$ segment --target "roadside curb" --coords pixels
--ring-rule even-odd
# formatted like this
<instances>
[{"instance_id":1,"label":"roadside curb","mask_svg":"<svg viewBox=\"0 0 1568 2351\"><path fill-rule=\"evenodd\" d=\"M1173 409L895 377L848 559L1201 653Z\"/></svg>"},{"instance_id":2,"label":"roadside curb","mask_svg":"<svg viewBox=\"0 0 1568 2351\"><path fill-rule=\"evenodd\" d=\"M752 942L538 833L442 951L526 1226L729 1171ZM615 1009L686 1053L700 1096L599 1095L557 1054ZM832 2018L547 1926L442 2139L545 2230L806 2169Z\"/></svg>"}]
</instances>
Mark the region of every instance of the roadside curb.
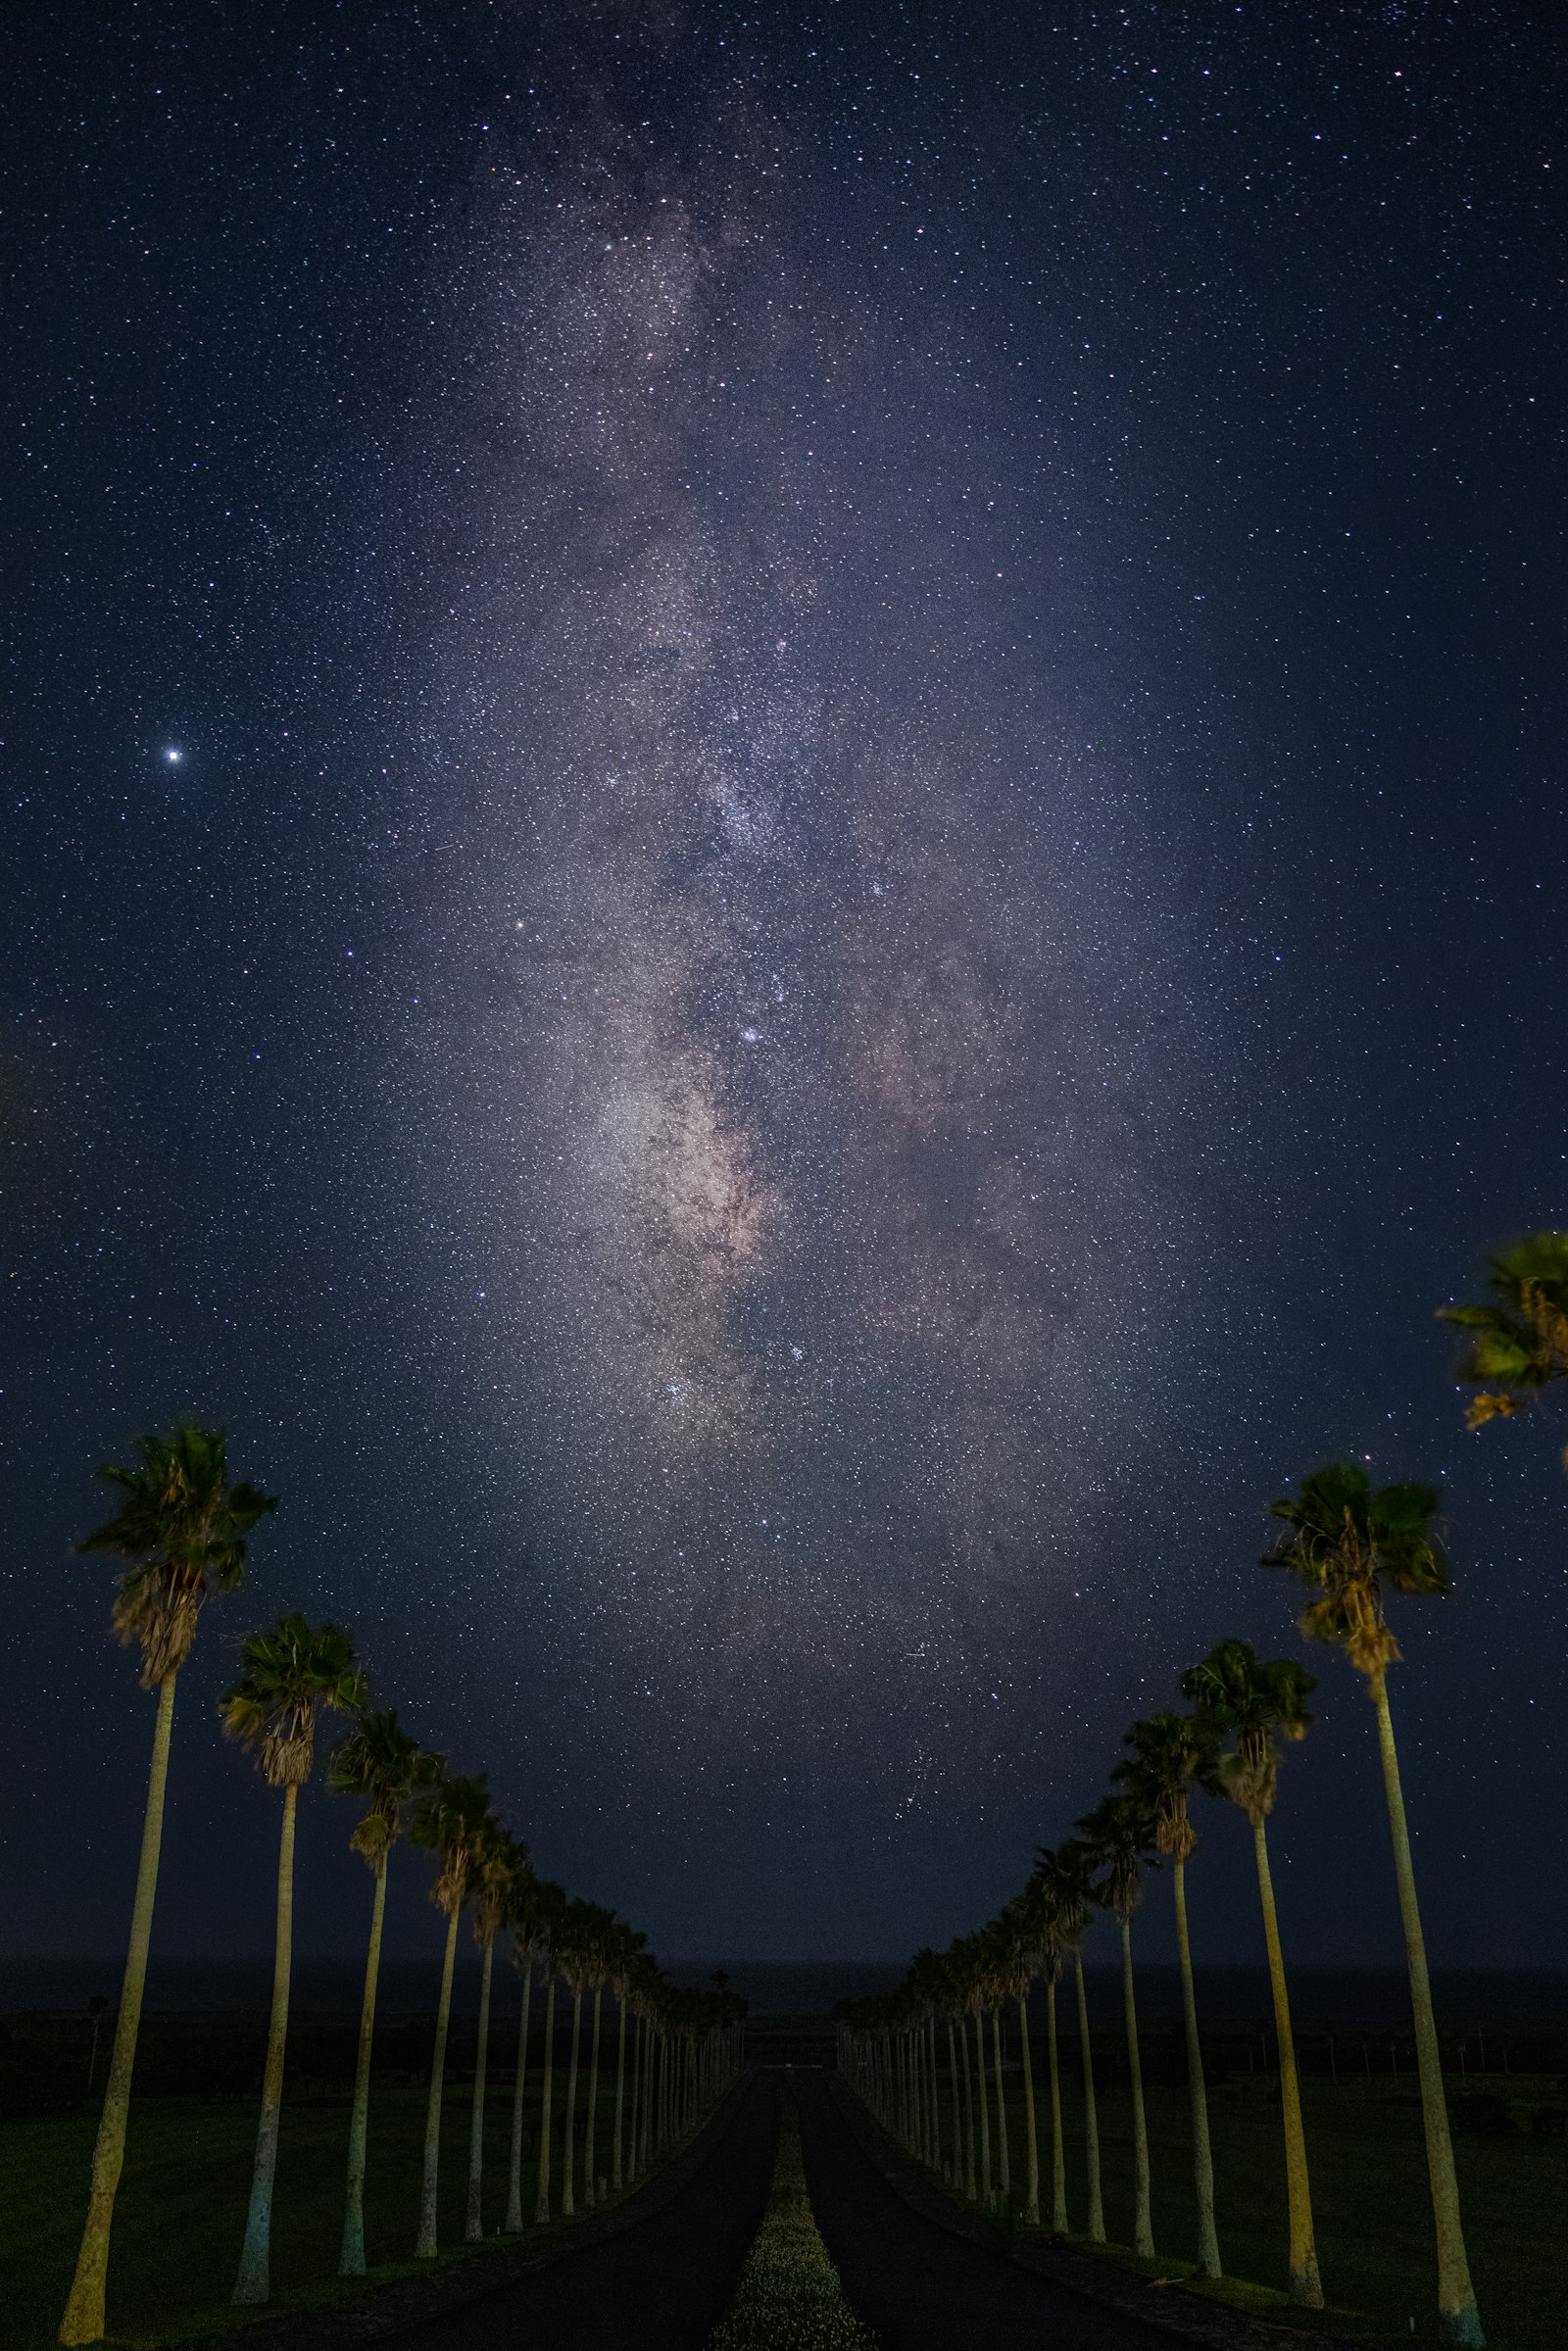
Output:
<instances>
[{"instance_id":1,"label":"roadside curb","mask_svg":"<svg viewBox=\"0 0 1568 2351\"><path fill-rule=\"evenodd\" d=\"M399 2279L371 2289L358 2301L305 2306L225 2332L186 2338L168 2346L168 2351L349 2351L407 2331L440 2316L502 2291L576 2254L637 2228L674 2199L716 2149L758 2076L748 2065L699 2134L645 2185L611 2211L588 2216L552 2243L531 2250L514 2244L431 2276Z\"/></svg>"},{"instance_id":2,"label":"roadside curb","mask_svg":"<svg viewBox=\"0 0 1568 2351\"><path fill-rule=\"evenodd\" d=\"M1212 2351L1365 2351L1346 2338L1313 2328L1280 2325L1190 2296L1178 2285L1164 2288L1061 2246L1017 2242L981 2217L958 2208L896 2148L838 2075L829 2076L829 2089L841 2115L862 2152L903 2201L926 2220L1080 2296L1151 2328Z\"/></svg>"}]
</instances>

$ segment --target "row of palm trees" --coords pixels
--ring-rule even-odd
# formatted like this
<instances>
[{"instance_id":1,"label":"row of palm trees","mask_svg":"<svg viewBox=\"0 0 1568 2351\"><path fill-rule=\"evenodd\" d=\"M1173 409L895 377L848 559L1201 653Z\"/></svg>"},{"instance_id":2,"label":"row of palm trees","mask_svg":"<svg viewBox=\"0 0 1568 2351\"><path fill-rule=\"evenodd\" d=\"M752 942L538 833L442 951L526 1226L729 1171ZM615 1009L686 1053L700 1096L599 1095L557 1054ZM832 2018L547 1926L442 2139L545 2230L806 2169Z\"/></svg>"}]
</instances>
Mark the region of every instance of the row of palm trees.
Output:
<instances>
[{"instance_id":1,"label":"row of palm trees","mask_svg":"<svg viewBox=\"0 0 1568 2351\"><path fill-rule=\"evenodd\" d=\"M445 2060L460 1922L466 1912L481 1955L480 2006L470 2122L466 2239L482 2242L484 2131L495 1947L505 1937L523 1979L513 2097L505 2229L523 2229L524 2101L535 1984L544 1990L545 2017L532 2221L572 2216L628 2185L699 2122L739 2068L741 2002L721 1986L692 1991L665 1984L638 1933L612 1912L537 1877L524 1846L496 1814L483 1777L461 1777L405 1732L393 1709L376 1710L347 1632L291 1614L240 1642L241 1676L220 1704L223 1731L256 1757L264 1781L281 1796L273 1984L249 2207L233 2300L242 2306L270 2299L272 2203L288 2026L296 1805L315 1769L317 1733L323 1714L342 1714L351 1725L329 1761L327 1785L362 1807L349 1842L372 1871L373 1892L351 2117L339 2275L363 2277L370 2070L389 1858L404 1835L437 1864L431 1894L447 1921L426 2117L416 2256L434 2258ZM143 1687L158 1692L153 1757L127 1964L93 2164L88 2214L59 2340L73 2346L102 2338L113 2207L122 2166L156 1886L175 1682L189 1654L206 1595L243 1581L248 1538L274 1500L228 1477L223 1435L183 1424L170 1437L145 1437L140 1466L101 1472L121 1493L120 1510L78 1547L114 1551L124 1561L112 1621L122 1641L141 1647ZM552 2180L558 1992L572 2001L559 2190ZM614 1999L614 2093L606 2178L599 2138L605 1991Z\"/></svg>"},{"instance_id":2,"label":"row of palm trees","mask_svg":"<svg viewBox=\"0 0 1568 2351\"><path fill-rule=\"evenodd\" d=\"M1078 1835L1040 1854L1027 1883L989 1925L940 1953L920 1952L900 1988L884 2000L842 2004L843 2060L879 2117L918 2154L982 2203L1013 2197L1000 2022L1004 2002L1016 2002L1022 2071L1025 2223L1041 2224L1041 2183L1028 2000L1034 1983L1045 1982L1051 2142L1050 2227L1068 2233L1055 1991L1069 1966L1074 1978L1081 2059L1090 2242L1105 2242L1097 2113L1081 1953L1094 1909L1109 1911L1120 1927L1134 2158L1134 2252L1153 2257L1150 2159L1141 2069L1131 1933L1148 1870L1169 1863L1182 1988L1200 2278L1221 2277L1207 2106L1188 1926L1187 1870L1200 1841L1190 1803L1194 1790L1234 1801L1250 1823L1276 2026L1288 2196L1290 2294L1306 2307L1323 2307L1298 2081L1267 1842L1284 1746L1305 1737L1314 1679L1295 1660L1260 1661L1247 1642L1230 1639L1179 1678L1191 1711L1166 1711L1132 1725L1108 1793L1076 1824ZM1432 1595L1449 1589L1433 1490L1400 1484L1374 1491L1363 1465L1349 1460L1322 1468L1270 1507L1286 1529L1265 1563L1292 1569L1311 1592L1301 1629L1336 1644L1365 1678L1375 1710L1406 1946L1438 2247L1440 2320L1444 2341L1473 2347L1483 2341L1465 2252L1437 2037L1387 1687L1388 1669L1400 1655L1385 1613L1386 1591ZM939 2060L939 2026L946 2030L946 2085Z\"/></svg>"},{"instance_id":3,"label":"row of palm trees","mask_svg":"<svg viewBox=\"0 0 1568 2351\"><path fill-rule=\"evenodd\" d=\"M1265 1828L1275 1804L1283 1744L1305 1737L1313 1678L1295 1660L1260 1661L1247 1643L1231 1639L1179 1679L1191 1712L1167 1711L1131 1727L1110 1793L1077 1823L1078 1835L1040 1854L1027 1884L990 1925L940 1954L923 1950L892 1996L840 2005L841 2060L889 2128L974 2199L1012 2196L1000 2017L1004 2001L1017 2004L1024 2108L1023 2219L1040 2225L1040 2169L1027 1999L1036 1980L1046 1983L1052 2158L1051 2228L1068 2233L1055 2004L1056 1985L1070 1960L1075 1981L1082 2070L1089 2240L1105 2241L1098 2131L1081 1946L1097 1906L1119 1922L1134 2145L1134 2252L1153 2257L1149 2148L1142 2083L1131 1935L1147 1870L1169 1861L1182 1985L1200 2277L1221 2276L1208 2120L1188 1928L1185 1871L1198 1846L1189 1798L1194 1789L1234 1800L1250 1823L1276 2027L1288 2196L1290 2294L1306 2307L1322 2307L1298 2072ZM1414 1484L1373 1489L1361 1462L1343 1461L1319 1470L1269 1508L1285 1530L1262 1563L1292 1570L1310 1593L1299 1629L1338 1647L1364 1678L1375 1714L1408 1967L1435 2229L1441 2339L1470 2351L1484 2342L1464 2243L1442 2067L1386 1677L1400 1653L1384 1610L1387 1590L1417 1596L1447 1592L1450 1575L1436 1527L1437 1492ZM1477 1391L1465 1415L1472 1431L1515 1414L1568 1375L1568 1233L1541 1232L1489 1257L1489 1301L1438 1309L1469 1337L1456 1376ZM946 2028L948 2093L942 2098L938 2025Z\"/></svg>"}]
</instances>

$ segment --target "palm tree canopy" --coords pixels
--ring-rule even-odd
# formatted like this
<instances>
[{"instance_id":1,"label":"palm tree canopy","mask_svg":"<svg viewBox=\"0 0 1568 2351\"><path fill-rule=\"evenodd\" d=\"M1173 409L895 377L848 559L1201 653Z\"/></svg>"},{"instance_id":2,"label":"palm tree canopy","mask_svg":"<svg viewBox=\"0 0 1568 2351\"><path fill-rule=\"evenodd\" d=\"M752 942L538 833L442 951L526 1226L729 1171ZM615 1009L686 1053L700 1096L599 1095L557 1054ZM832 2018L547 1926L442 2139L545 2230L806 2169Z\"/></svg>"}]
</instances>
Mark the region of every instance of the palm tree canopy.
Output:
<instances>
[{"instance_id":1,"label":"palm tree canopy","mask_svg":"<svg viewBox=\"0 0 1568 2351\"><path fill-rule=\"evenodd\" d=\"M1157 1850L1173 1859L1185 1862L1195 1850L1197 1839L1190 1819L1188 1796L1191 1786L1212 1794L1220 1792L1220 1738L1212 1724L1196 1715L1186 1716L1169 1711L1135 1724L1124 1738L1134 1753L1110 1775L1154 1815Z\"/></svg>"},{"instance_id":2,"label":"palm tree canopy","mask_svg":"<svg viewBox=\"0 0 1568 2351\"><path fill-rule=\"evenodd\" d=\"M1141 1901L1143 1871L1159 1866L1156 1815L1134 1791L1108 1795L1077 1824L1098 1873L1092 1887L1092 1898L1100 1905L1113 1909L1120 1920L1129 1921Z\"/></svg>"},{"instance_id":3,"label":"palm tree canopy","mask_svg":"<svg viewBox=\"0 0 1568 2351\"><path fill-rule=\"evenodd\" d=\"M534 1877L526 1845L493 1818L475 1851L472 1868L475 1895L473 1934L481 1948L494 1941L495 1935L508 1926L516 1908L526 1899L525 1886Z\"/></svg>"},{"instance_id":4,"label":"palm tree canopy","mask_svg":"<svg viewBox=\"0 0 1568 2351\"><path fill-rule=\"evenodd\" d=\"M1281 1739L1301 1740L1312 1719L1304 1700L1316 1686L1314 1678L1296 1660L1259 1661L1249 1642L1233 1640L1220 1643L1207 1659L1181 1675L1180 1689L1223 1738L1234 1738L1237 1746L1220 1761L1224 1791L1246 1810L1254 1823L1272 1811L1276 1794Z\"/></svg>"},{"instance_id":5,"label":"palm tree canopy","mask_svg":"<svg viewBox=\"0 0 1568 2351\"><path fill-rule=\"evenodd\" d=\"M518 1882L507 1922L514 1939L513 1962L519 1967L550 1956L568 1901L564 1887L557 1883L536 1879L530 1868L525 1879Z\"/></svg>"},{"instance_id":6,"label":"palm tree canopy","mask_svg":"<svg viewBox=\"0 0 1568 2351\"><path fill-rule=\"evenodd\" d=\"M372 1869L379 1867L401 1832L405 1808L419 1791L434 1785L444 1769L442 1757L422 1748L399 1725L396 1710L366 1711L332 1754L326 1782L332 1792L359 1797L368 1807L350 1837L351 1848L362 1854Z\"/></svg>"},{"instance_id":7,"label":"palm tree canopy","mask_svg":"<svg viewBox=\"0 0 1568 2351\"><path fill-rule=\"evenodd\" d=\"M1487 1270L1497 1303L1439 1308L1439 1317L1471 1333L1469 1347L1457 1370L1459 1378L1481 1388L1467 1409L1467 1425L1476 1430L1492 1418L1512 1415L1524 1399L1514 1391L1538 1392L1555 1379L1568 1377L1568 1233L1544 1231L1490 1255ZM1499 1392L1489 1392L1481 1383L1500 1381Z\"/></svg>"},{"instance_id":8,"label":"palm tree canopy","mask_svg":"<svg viewBox=\"0 0 1568 2351\"><path fill-rule=\"evenodd\" d=\"M416 1798L409 1829L411 1840L438 1854L441 1866L431 1890L431 1898L450 1918L466 1900L469 1866L492 1827L491 1803L485 1776L444 1777Z\"/></svg>"},{"instance_id":9,"label":"palm tree canopy","mask_svg":"<svg viewBox=\"0 0 1568 2351\"><path fill-rule=\"evenodd\" d=\"M1332 1462L1302 1481L1295 1495L1274 1500L1269 1510L1292 1530L1261 1564L1288 1567L1318 1593L1298 1621L1304 1634L1339 1643L1357 1668L1376 1680L1401 1654L1384 1616L1383 1585L1413 1594L1444 1595L1451 1589L1447 1562L1434 1524L1440 1500L1436 1490L1412 1484L1392 1485L1375 1491L1361 1462Z\"/></svg>"},{"instance_id":10,"label":"palm tree canopy","mask_svg":"<svg viewBox=\"0 0 1568 2351\"><path fill-rule=\"evenodd\" d=\"M122 1492L117 1515L77 1543L77 1551L112 1550L129 1562L114 1602L113 1629L125 1646L139 1641L143 1653L142 1687L150 1689L183 1664L193 1641L199 1612L210 1582L224 1591L243 1582L247 1536L260 1518L275 1509L277 1502L247 1484L228 1482L225 1455L226 1434L185 1423L167 1438L149 1434L140 1439L141 1466L104 1465L97 1474Z\"/></svg>"},{"instance_id":11,"label":"palm tree canopy","mask_svg":"<svg viewBox=\"0 0 1568 2351\"><path fill-rule=\"evenodd\" d=\"M261 1769L270 1786L299 1786L309 1779L313 1767L316 1718L321 1707L361 1714L368 1702L368 1684L356 1665L350 1635L333 1624L313 1629L302 1614L282 1616L273 1628L248 1636L239 1643L244 1674L220 1702L223 1731L248 1750L260 1746Z\"/></svg>"}]
</instances>

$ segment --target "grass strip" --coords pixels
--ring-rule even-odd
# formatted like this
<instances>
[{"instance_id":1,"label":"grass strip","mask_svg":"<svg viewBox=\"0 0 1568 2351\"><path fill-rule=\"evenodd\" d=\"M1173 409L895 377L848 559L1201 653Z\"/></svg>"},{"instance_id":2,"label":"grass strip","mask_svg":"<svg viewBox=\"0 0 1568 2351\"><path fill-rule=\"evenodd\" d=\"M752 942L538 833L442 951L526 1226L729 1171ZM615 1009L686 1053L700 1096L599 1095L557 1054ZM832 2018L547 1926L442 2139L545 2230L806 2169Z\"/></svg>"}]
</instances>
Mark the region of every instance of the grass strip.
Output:
<instances>
[{"instance_id":1,"label":"grass strip","mask_svg":"<svg viewBox=\"0 0 1568 2351\"><path fill-rule=\"evenodd\" d=\"M763 2219L746 2259L731 2306L709 2339L708 2351L877 2351L877 2338L854 2312L845 2297L838 2272L816 2228L807 2186L797 2110L791 2100L781 2114L778 2148Z\"/></svg>"}]
</instances>

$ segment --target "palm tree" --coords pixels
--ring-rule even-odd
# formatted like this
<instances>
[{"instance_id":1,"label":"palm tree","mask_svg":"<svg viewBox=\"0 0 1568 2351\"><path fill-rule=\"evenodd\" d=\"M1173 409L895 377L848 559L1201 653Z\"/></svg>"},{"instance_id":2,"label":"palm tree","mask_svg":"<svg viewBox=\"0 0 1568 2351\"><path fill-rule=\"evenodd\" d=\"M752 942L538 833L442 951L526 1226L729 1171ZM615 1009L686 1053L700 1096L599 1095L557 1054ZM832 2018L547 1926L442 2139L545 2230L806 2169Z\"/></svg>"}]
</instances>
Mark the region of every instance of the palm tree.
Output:
<instances>
[{"instance_id":1,"label":"palm tree","mask_svg":"<svg viewBox=\"0 0 1568 2351\"><path fill-rule=\"evenodd\" d=\"M1374 1491L1360 1462L1332 1463L1302 1481L1296 1495L1275 1500L1270 1510L1292 1530L1262 1563L1290 1567L1316 1594L1298 1621L1304 1634L1336 1643L1365 1679L1374 1704L1407 1957L1438 2255L1440 2335L1443 2341L1471 2351L1485 2343L1466 2256L1430 1984L1387 1687L1387 1669L1401 1656L1384 1613L1384 1585L1416 1595L1442 1595L1450 1589L1447 1565L1435 1526L1439 1495L1432 1488L1399 1484Z\"/></svg>"},{"instance_id":2,"label":"palm tree","mask_svg":"<svg viewBox=\"0 0 1568 2351\"><path fill-rule=\"evenodd\" d=\"M1037 1869L1015 1901L1029 1974L1044 1976L1047 1989L1048 2072L1052 2126L1052 2231L1061 2237L1068 2233L1058 2038L1055 1995L1065 1957L1060 1917Z\"/></svg>"},{"instance_id":3,"label":"palm tree","mask_svg":"<svg viewBox=\"0 0 1568 2351\"><path fill-rule=\"evenodd\" d=\"M476 1852L471 1875L476 1887L473 1921L474 1938L482 1954L481 1990L471 2109L466 2242L483 2242L482 2198L483 2136L487 2079L487 2063L494 1944L516 1898L519 1880L525 1872L531 1875L526 1848L498 1823L492 1822Z\"/></svg>"},{"instance_id":4,"label":"palm tree","mask_svg":"<svg viewBox=\"0 0 1568 2351\"><path fill-rule=\"evenodd\" d=\"M513 1890L507 1921L513 1935L513 1964L523 1969L523 1989L520 2014L517 2062L514 2088L506 2230L519 2233L523 2226L521 2199L522 2131L531 2015L532 1984L536 1963L549 1953L553 1921L558 1919L565 1901L564 1889L553 1883L537 1881L530 1871L520 1873Z\"/></svg>"},{"instance_id":5,"label":"palm tree","mask_svg":"<svg viewBox=\"0 0 1568 2351\"><path fill-rule=\"evenodd\" d=\"M572 1900L567 1906L556 1957L558 1970L573 1994L573 2009L564 2131L562 2216L575 2217L576 2142L576 2116L583 1993L593 1980L597 1962L597 1944L607 1914L588 1901ZM592 2182L587 2183L585 2201L592 2203Z\"/></svg>"},{"instance_id":6,"label":"palm tree","mask_svg":"<svg viewBox=\"0 0 1568 2351\"><path fill-rule=\"evenodd\" d=\"M597 1910L595 1927L587 1938L587 1980L594 1993L585 2149L585 2204L591 2211L598 2202L596 2136L599 2092L603 1992L614 1963L619 1922L611 1911Z\"/></svg>"},{"instance_id":7,"label":"palm tree","mask_svg":"<svg viewBox=\"0 0 1568 2351\"><path fill-rule=\"evenodd\" d=\"M335 1625L313 1629L302 1614L292 1613L240 1642L243 1674L220 1704L223 1731L246 1750L259 1750L259 1766L268 1785L282 1790L271 2009L247 2224L232 2301L240 2306L269 2300L270 2223L286 2043L292 1946L293 1872L297 1796L314 1770L316 1722L321 1707L360 1714L368 1702L368 1685L356 1665L350 1636Z\"/></svg>"},{"instance_id":8,"label":"palm tree","mask_svg":"<svg viewBox=\"0 0 1568 2351\"><path fill-rule=\"evenodd\" d=\"M1028 1997L1037 1962L1030 1938L1027 1906L1017 1896L1003 1908L995 1927L998 1978L1003 1991L1017 2003L1025 2116L1025 2192L1023 2216L1026 2226L1039 2227L1039 2162L1036 2106L1029 2033ZM933 1974L930 1991L934 2001L940 1987L939 1979ZM931 1953L920 1956L940 1968Z\"/></svg>"},{"instance_id":9,"label":"palm tree","mask_svg":"<svg viewBox=\"0 0 1568 2351\"><path fill-rule=\"evenodd\" d=\"M437 2196L444 2072L459 1920L467 1897L469 1871L493 1830L489 1796L484 1777L443 1779L418 1799L409 1831L414 1841L436 1853L441 1864L430 1897L448 1919L427 2108L419 2214L416 2258L434 2258L438 2249Z\"/></svg>"},{"instance_id":10,"label":"palm tree","mask_svg":"<svg viewBox=\"0 0 1568 2351\"><path fill-rule=\"evenodd\" d=\"M123 1494L117 1515L82 1541L78 1550L110 1549L127 1563L113 1606L113 1629L123 1645L139 1644L142 1654L141 1687L159 1694L129 1941L105 2096L93 2156L88 2213L58 2340L69 2347L98 2341L104 2334L107 2268L114 2206L121 2171L156 1889L175 1682L189 1652L209 1585L233 1591L243 1580L248 1533L276 1502L246 1484L228 1482L224 1434L181 1423L170 1438L142 1437L140 1468L106 1466L98 1473Z\"/></svg>"},{"instance_id":11,"label":"palm tree","mask_svg":"<svg viewBox=\"0 0 1568 2351\"><path fill-rule=\"evenodd\" d=\"M1093 1897L1094 1864L1087 1845L1071 1838L1054 1850L1041 1850L1034 1873L1053 1943L1062 1957L1070 1956L1074 1967L1085 2108L1085 2148L1088 2188L1088 2238L1095 2243L1105 2242L1097 2109L1082 1956L1082 1946Z\"/></svg>"},{"instance_id":12,"label":"palm tree","mask_svg":"<svg viewBox=\"0 0 1568 2351\"><path fill-rule=\"evenodd\" d=\"M1568 1378L1568 1233L1543 1232L1494 1253L1488 1260L1489 1277L1498 1303L1440 1308L1439 1317L1473 1333L1469 1351L1459 1368L1458 1377L1479 1387L1467 1410L1467 1425L1474 1431L1493 1418L1512 1416L1527 1398L1556 1380ZM1492 1380L1503 1385L1494 1392L1478 1385Z\"/></svg>"},{"instance_id":13,"label":"palm tree","mask_svg":"<svg viewBox=\"0 0 1568 2351\"><path fill-rule=\"evenodd\" d=\"M441 1778L443 1759L421 1748L399 1726L395 1710L365 1714L333 1753L326 1781L331 1791L358 1797L368 1806L349 1841L372 1870L374 1886L355 2080L339 2276L365 2276L364 2194L367 2151L368 2096L388 1856L401 1832L403 1811L415 1796Z\"/></svg>"},{"instance_id":14,"label":"palm tree","mask_svg":"<svg viewBox=\"0 0 1568 2351\"><path fill-rule=\"evenodd\" d=\"M646 1935L633 1930L625 1923L616 1930L612 1959L611 1981L616 2002L618 2015L615 2106L612 2146L612 2185L618 2190L624 2183L623 2131L627 2010L636 1961L646 1945Z\"/></svg>"},{"instance_id":15,"label":"palm tree","mask_svg":"<svg viewBox=\"0 0 1568 2351\"><path fill-rule=\"evenodd\" d=\"M1152 2227L1151 2167L1143 2085L1131 1942L1131 1921L1142 1899L1144 1868L1157 1865L1154 1819L1132 1793L1105 1797L1096 1809L1077 1823L1100 1874L1092 1889L1094 1900L1113 1910L1119 1922L1122 1942L1124 2010L1130 2076L1135 2161L1134 2251L1143 2258L1155 2257Z\"/></svg>"},{"instance_id":16,"label":"palm tree","mask_svg":"<svg viewBox=\"0 0 1568 2351\"><path fill-rule=\"evenodd\" d=\"M1111 1774L1154 1816L1156 1847L1172 1862L1173 1889L1185 2015L1195 2181L1199 2218L1199 2276L1215 2279L1222 2275L1215 2223L1213 2178L1206 2097L1193 1980L1185 1889L1185 1868L1198 1844L1189 1810L1189 1788L1196 1785L1207 1792L1217 1792L1219 1742L1210 1725L1170 1711L1134 1725L1125 1739L1135 1752Z\"/></svg>"},{"instance_id":17,"label":"palm tree","mask_svg":"<svg viewBox=\"0 0 1568 2351\"><path fill-rule=\"evenodd\" d=\"M1266 1841L1265 1822L1276 1800L1281 1739L1303 1739L1311 1719L1304 1701L1317 1685L1304 1668L1291 1659L1260 1664L1250 1644L1235 1639L1221 1643L1208 1658L1183 1675L1179 1687L1222 1738L1234 1738L1237 1746L1221 1759L1221 1781L1225 1793L1246 1812L1252 1829L1280 2061L1282 2114L1286 2148L1290 2239L1289 2282L1291 2297L1308 2308L1324 2307L1315 2247L1308 2172L1291 2017Z\"/></svg>"},{"instance_id":18,"label":"palm tree","mask_svg":"<svg viewBox=\"0 0 1568 2351\"><path fill-rule=\"evenodd\" d=\"M564 1929L566 1901L564 1892L561 1903L548 1924L542 1952L547 1989L544 2036L540 2125L536 2168L535 2225L545 2224L550 2220L553 2095L556 2032L555 2025L558 1982L557 1952Z\"/></svg>"}]
</instances>

